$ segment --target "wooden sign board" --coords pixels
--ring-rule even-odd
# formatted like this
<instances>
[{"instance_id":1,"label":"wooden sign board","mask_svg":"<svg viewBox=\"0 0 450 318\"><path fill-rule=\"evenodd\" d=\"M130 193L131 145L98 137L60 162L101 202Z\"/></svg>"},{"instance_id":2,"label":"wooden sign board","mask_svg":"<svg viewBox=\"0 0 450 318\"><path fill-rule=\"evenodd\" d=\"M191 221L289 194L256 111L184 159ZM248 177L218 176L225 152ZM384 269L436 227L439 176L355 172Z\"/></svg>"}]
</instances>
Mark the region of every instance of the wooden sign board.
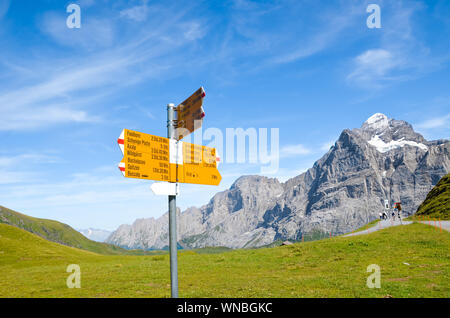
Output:
<instances>
[{"instance_id":1,"label":"wooden sign board","mask_svg":"<svg viewBox=\"0 0 450 318\"><path fill-rule=\"evenodd\" d=\"M197 129L201 127L203 118L205 115L204 111L202 107L203 101L205 94L203 87L200 88L186 100L176 107L177 116L176 133L176 139L180 140L191 133Z\"/></svg>"}]
</instances>

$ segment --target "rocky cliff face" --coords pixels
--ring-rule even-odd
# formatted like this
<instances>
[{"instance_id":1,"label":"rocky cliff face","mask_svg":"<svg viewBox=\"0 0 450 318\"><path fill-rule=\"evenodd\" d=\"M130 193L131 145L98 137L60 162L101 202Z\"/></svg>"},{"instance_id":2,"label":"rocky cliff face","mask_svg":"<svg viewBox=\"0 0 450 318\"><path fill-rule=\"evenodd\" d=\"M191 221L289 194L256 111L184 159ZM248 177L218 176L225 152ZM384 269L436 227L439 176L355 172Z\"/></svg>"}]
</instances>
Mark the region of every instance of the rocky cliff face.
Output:
<instances>
[{"instance_id":1,"label":"rocky cliff face","mask_svg":"<svg viewBox=\"0 0 450 318\"><path fill-rule=\"evenodd\" d=\"M405 215L413 214L439 179L450 171L450 140L427 141L405 121L389 119L384 114L375 114L364 123L361 128L343 131L334 146L306 172L281 184L278 180L259 176L245 176L238 179L229 190L216 194L207 205L199 208L189 208L178 216L178 235L181 245L190 248L209 246L225 246L235 248L262 246L279 239L299 240L303 235L315 232L330 232L340 234L351 231L378 217L378 213L382 211L385 198L392 202L401 201ZM133 225L123 225L110 235L107 242L130 248L162 248L168 245L168 218L166 213L160 219L137 219Z\"/></svg>"}]
</instances>

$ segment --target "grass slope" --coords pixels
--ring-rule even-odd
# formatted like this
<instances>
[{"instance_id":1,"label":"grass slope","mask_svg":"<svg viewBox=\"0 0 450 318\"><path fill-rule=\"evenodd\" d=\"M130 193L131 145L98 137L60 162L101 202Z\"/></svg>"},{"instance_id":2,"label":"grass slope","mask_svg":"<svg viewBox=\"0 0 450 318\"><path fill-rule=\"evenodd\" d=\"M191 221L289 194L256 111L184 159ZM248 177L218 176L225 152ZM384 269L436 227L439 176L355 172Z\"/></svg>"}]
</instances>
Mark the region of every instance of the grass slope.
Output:
<instances>
[{"instance_id":1,"label":"grass slope","mask_svg":"<svg viewBox=\"0 0 450 318\"><path fill-rule=\"evenodd\" d=\"M262 249L228 251L224 253L202 254L195 251L184 251L179 254L179 284L181 297L386 297L450 297L450 233L426 225L414 224L389 228L359 237L339 237L313 242L299 243L287 246ZM170 297L169 255L144 256L120 255L101 255L53 243L13 226L0 224L0 297ZM79 264L81 268L81 289L66 288L66 269L69 264ZM365 271L370 264L378 264L381 268L381 289L369 289L366 285L367 278L370 274Z\"/></svg>"},{"instance_id":2,"label":"grass slope","mask_svg":"<svg viewBox=\"0 0 450 318\"><path fill-rule=\"evenodd\" d=\"M424 217L428 218L446 220L450 220L450 174L446 174L428 194L425 200L419 207L415 215L416 218Z\"/></svg>"},{"instance_id":3,"label":"grass slope","mask_svg":"<svg viewBox=\"0 0 450 318\"><path fill-rule=\"evenodd\" d=\"M0 223L3 223L15 226L37 235L50 241L82 249L101 254L143 254L143 251L129 251L113 245L104 243L101 243L90 240L77 231L72 228L68 225L52 220L43 219L31 217L6 208L0 205Z\"/></svg>"}]
</instances>

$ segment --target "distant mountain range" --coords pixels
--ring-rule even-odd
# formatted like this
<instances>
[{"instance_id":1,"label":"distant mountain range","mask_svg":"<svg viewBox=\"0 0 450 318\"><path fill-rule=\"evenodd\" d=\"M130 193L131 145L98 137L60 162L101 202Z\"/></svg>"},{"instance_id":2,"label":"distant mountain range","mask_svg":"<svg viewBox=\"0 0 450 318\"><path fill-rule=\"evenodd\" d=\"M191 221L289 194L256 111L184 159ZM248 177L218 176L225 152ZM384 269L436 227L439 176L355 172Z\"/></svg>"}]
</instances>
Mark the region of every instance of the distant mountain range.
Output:
<instances>
[{"instance_id":1,"label":"distant mountain range","mask_svg":"<svg viewBox=\"0 0 450 318\"><path fill-rule=\"evenodd\" d=\"M109 236L112 232L110 231L98 229L88 228L90 229L78 229L79 232L89 239L95 241L100 242L104 242Z\"/></svg>"},{"instance_id":2,"label":"distant mountain range","mask_svg":"<svg viewBox=\"0 0 450 318\"><path fill-rule=\"evenodd\" d=\"M224 246L233 248L254 247L270 244L276 240L299 240L304 235L323 232L338 234L350 232L377 218L384 205L384 199L392 203L401 201L404 215L413 214L436 183L450 171L450 140L427 141L423 136L415 132L410 124L401 120L390 119L382 114L374 114L358 129L345 129L330 150L307 171L283 183L275 179L258 176L244 176L236 180L230 189L216 194L209 203L201 207L192 207L181 213L178 209L178 236L180 245L187 248L195 248L209 246ZM131 225L122 225L110 235L106 242L128 248L156 249L168 246L168 213L159 218L138 219Z\"/></svg>"}]
</instances>

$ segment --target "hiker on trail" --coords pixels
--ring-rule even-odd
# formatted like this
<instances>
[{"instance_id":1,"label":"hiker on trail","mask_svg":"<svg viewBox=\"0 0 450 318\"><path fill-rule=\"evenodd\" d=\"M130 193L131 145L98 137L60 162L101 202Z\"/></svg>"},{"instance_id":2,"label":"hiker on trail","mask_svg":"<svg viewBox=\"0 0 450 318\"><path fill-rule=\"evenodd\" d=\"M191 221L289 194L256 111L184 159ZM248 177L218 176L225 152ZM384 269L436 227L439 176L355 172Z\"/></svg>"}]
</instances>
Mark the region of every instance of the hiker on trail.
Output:
<instances>
[{"instance_id":1,"label":"hiker on trail","mask_svg":"<svg viewBox=\"0 0 450 318\"><path fill-rule=\"evenodd\" d=\"M386 200L385 198L384 203L384 210L382 214L382 218L385 220L389 219L388 218L388 213L390 208L389 207L389 200Z\"/></svg>"},{"instance_id":2,"label":"hiker on trail","mask_svg":"<svg viewBox=\"0 0 450 318\"><path fill-rule=\"evenodd\" d=\"M397 204L396 202L397 214L400 221L401 221L401 213L402 209L401 204L399 201Z\"/></svg>"}]
</instances>

